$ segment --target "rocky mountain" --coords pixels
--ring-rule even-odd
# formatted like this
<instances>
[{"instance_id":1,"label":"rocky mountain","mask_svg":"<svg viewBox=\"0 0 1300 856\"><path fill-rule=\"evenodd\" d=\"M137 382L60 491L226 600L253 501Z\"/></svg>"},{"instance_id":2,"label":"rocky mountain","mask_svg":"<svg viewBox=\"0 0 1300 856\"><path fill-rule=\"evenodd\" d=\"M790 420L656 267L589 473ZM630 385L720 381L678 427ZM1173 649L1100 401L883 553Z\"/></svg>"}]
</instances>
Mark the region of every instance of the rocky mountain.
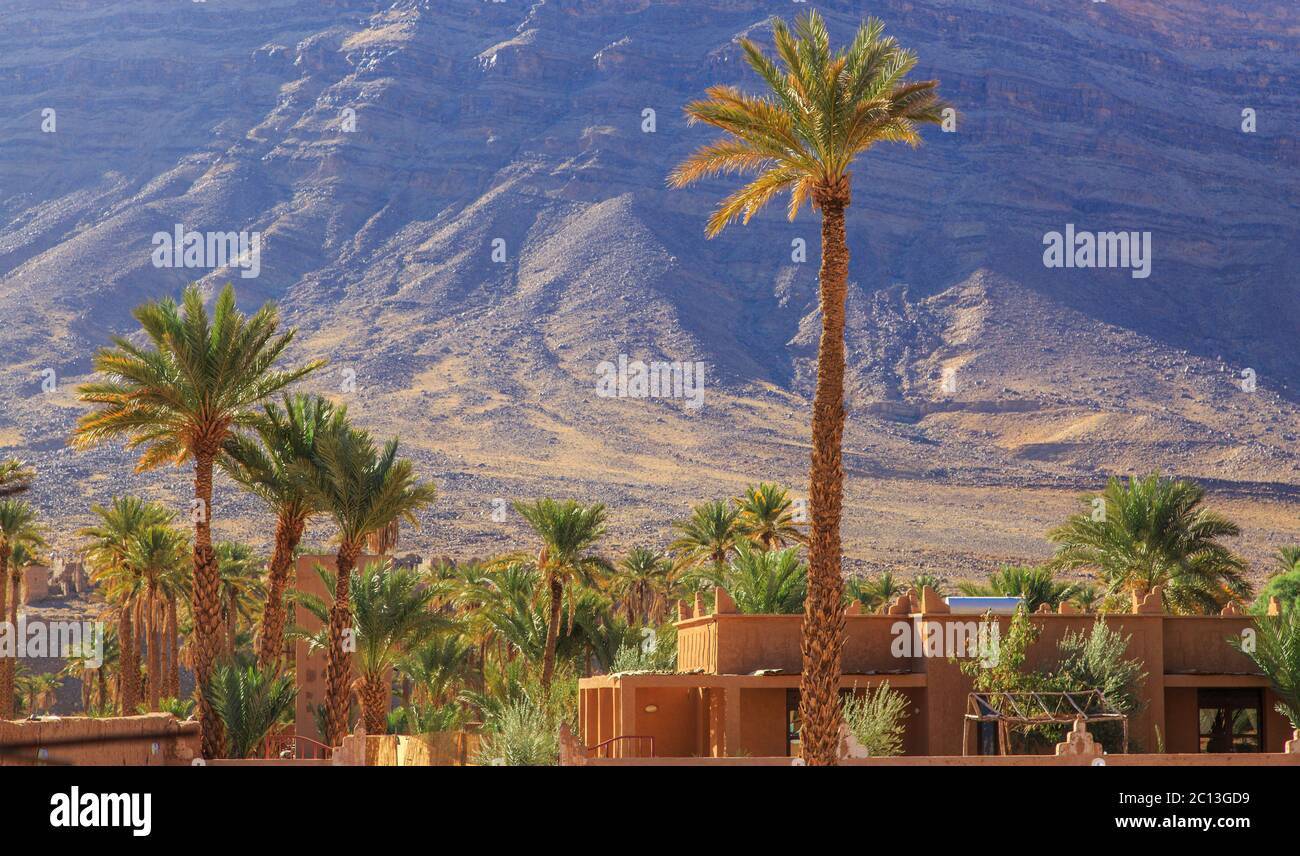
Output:
<instances>
[{"instance_id":1,"label":"rocky mountain","mask_svg":"<svg viewBox=\"0 0 1300 856\"><path fill-rule=\"evenodd\" d=\"M380 433L397 433L443 496L408 546L463 556L518 545L521 526L501 501L547 493L608 502L615 518L611 544L662 543L685 505L771 478L805 489L808 407L817 341L817 221L786 222L782 206L706 242L702 223L732 182L720 180L686 192L665 189L668 169L713 134L685 124L680 108L714 82L753 87L736 38L769 39L767 19L817 5L843 40L865 13L860 3L769 0L456 0L380 2L305 0L0 0L0 444L37 462L43 476L34 494L66 546L89 505L127 487L180 501L185 473L135 475L120 448L73 454L63 444L79 410L72 391L109 335L131 330L130 308L197 279L212 288L231 280L247 309L274 298L301 333L292 357L329 356L332 365L306 385L347 401L360 422ZM1248 530L1241 547L1256 562L1296 536L1300 300L1294 287L1300 232L1300 8L1285 0L883 0L871 5L958 110L954 130L928 129L922 148L883 147L859 161L849 222L852 268L846 546L853 566L899 565L962 572L1044 553L1043 531L1108 474L1158 469L1205 479ZM1070 231L1150 233L1149 270L1044 266L1044 235ZM618 359L704 364L700 398L602 397L597 382ZM227 535L265 541L266 524L255 505L224 485L216 502ZM243 235L226 256L160 253L158 235Z\"/></svg>"}]
</instances>

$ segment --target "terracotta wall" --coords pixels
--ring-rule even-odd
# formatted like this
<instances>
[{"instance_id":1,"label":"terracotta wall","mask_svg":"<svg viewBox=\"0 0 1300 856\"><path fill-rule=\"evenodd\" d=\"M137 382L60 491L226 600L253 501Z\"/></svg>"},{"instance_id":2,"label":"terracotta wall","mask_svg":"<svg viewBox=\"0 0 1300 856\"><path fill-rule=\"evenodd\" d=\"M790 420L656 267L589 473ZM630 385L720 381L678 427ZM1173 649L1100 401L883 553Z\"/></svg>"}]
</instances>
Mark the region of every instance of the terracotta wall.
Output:
<instances>
[{"instance_id":1,"label":"terracotta wall","mask_svg":"<svg viewBox=\"0 0 1300 856\"><path fill-rule=\"evenodd\" d=\"M760 669L773 669L797 674L801 668L800 639L802 615L757 615L723 614L688 620L678 624L678 669L683 672L698 669L710 674L749 674ZM847 617L842 669L845 674L866 674L895 671L908 668L890 653L891 627L901 619L892 616L865 615Z\"/></svg>"},{"instance_id":2,"label":"terracotta wall","mask_svg":"<svg viewBox=\"0 0 1300 856\"><path fill-rule=\"evenodd\" d=\"M25 606L48 597L51 569L45 565L32 564L25 567L23 571L22 601Z\"/></svg>"},{"instance_id":3,"label":"terracotta wall","mask_svg":"<svg viewBox=\"0 0 1300 856\"><path fill-rule=\"evenodd\" d=\"M28 766L34 763L122 766L169 766L189 764L200 752L200 737L197 721L178 722L170 713L153 713L138 716L106 718L66 717L29 721L0 721L0 766Z\"/></svg>"}]
</instances>

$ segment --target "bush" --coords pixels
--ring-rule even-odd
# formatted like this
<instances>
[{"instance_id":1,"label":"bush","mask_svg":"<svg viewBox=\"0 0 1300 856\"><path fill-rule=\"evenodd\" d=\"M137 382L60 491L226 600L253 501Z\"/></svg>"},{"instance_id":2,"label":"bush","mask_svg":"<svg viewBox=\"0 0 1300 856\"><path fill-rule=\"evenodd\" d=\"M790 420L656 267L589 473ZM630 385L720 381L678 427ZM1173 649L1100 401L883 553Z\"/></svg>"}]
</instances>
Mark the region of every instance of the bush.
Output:
<instances>
[{"instance_id":1,"label":"bush","mask_svg":"<svg viewBox=\"0 0 1300 856\"><path fill-rule=\"evenodd\" d=\"M904 721L907 716L908 699L903 693L891 690L886 682L874 691L870 689L843 696L841 703L844 720L850 731L872 757L901 756L903 747Z\"/></svg>"},{"instance_id":2,"label":"bush","mask_svg":"<svg viewBox=\"0 0 1300 856\"><path fill-rule=\"evenodd\" d=\"M673 674L677 667L677 634L675 625L666 624L655 631L653 636L643 636L639 635L637 639L622 646L617 653L610 669L611 673L643 672Z\"/></svg>"}]
</instances>

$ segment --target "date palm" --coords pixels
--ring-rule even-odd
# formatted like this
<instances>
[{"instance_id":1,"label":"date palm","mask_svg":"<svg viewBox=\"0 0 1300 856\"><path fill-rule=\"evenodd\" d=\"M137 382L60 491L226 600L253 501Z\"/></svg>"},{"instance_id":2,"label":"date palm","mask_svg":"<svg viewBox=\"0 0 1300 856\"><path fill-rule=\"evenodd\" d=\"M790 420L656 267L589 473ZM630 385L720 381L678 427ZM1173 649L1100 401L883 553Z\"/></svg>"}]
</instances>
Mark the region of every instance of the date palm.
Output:
<instances>
[{"instance_id":1,"label":"date palm","mask_svg":"<svg viewBox=\"0 0 1300 856\"><path fill-rule=\"evenodd\" d=\"M679 534L670 546L677 555L680 568L717 572L724 566L742 538L738 524L740 509L724 501L711 501L694 506L690 518L672 524Z\"/></svg>"},{"instance_id":2,"label":"date palm","mask_svg":"<svg viewBox=\"0 0 1300 856\"><path fill-rule=\"evenodd\" d=\"M434 613L431 608L437 589L423 585L420 575L413 570L393 567L391 563L371 562L362 568L352 570L349 587L354 621L357 673L356 687L367 734L384 734L387 729L387 719L392 695L391 672L403 659L428 642L434 634L452 626L452 621ZM330 611L321 600L309 594L300 594L297 600L325 625ZM337 589L336 581L328 571L318 568L327 590ZM328 644L327 630L312 638L313 645Z\"/></svg>"},{"instance_id":3,"label":"date palm","mask_svg":"<svg viewBox=\"0 0 1300 856\"><path fill-rule=\"evenodd\" d=\"M1157 472L1143 478L1111 479L1099 497L1086 496L1081 499L1083 510L1049 533L1049 539L1058 545L1050 566L1059 569L1092 569L1110 594L1146 591L1160 584L1168 607L1178 613L1216 613L1229 601L1240 602L1250 595L1250 585L1244 576L1245 564L1220 541L1241 534L1238 525L1204 506L1205 490L1192 481L1161 478Z\"/></svg>"},{"instance_id":4,"label":"date palm","mask_svg":"<svg viewBox=\"0 0 1300 856\"><path fill-rule=\"evenodd\" d=\"M233 479L259 498L276 517L274 546L267 572L266 598L257 639L257 659L260 669L279 668L284 650L284 635L286 619L285 595L295 553L306 525L320 510L310 499L300 480L294 477L294 467L312 456L317 438L324 432L340 425L346 418L346 407L336 407L323 397L298 394L284 397L282 404L268 403L254 426L254 433L234 436L226 443L220 464Z\"/></svg>"},{"instance_id":5,"label":"date palm","mask_svg":"<svg viewBox=\"0 0 1300 856\"><path fill-rule=\"evenodd\" d=\"M78 387L79 398L94 408L80 419L74 437L75 446L87 447L111 438L124 437L128 448L141 448L136 471L194 462L193 497L192 611L195 625L194 670L199 689L198 708L204 757L212 757L220 746L220 723L212 714L205 688L221 644L219 576L211 538L213 466L231 434L255 421L255 407L322 364L321 360L287 371L273 367L295 335L293 330L281 333L278 309L270 302L249 317L237 309L233 287L222 289L210 315L197 285L185 288L179 305L170 298L143 304L133 312L149 342L140 346L123 337L113 337L113 347L98 350L92 364L102 379Z\"/></svg>"},{"instance_id":6,"label":"date palm","mask_svg":"<svg viewBox=\"0 0 1300 856\"><path fill-rule=\"evenodd\" d=\"M662 622L675 595L678 584L672 562L661 552L640 547L632 549L618 565L615 575L610 579L610 593L620 600L626 619L635 624L657 625Z\"/></svg>"},{"instance_id":7,"label":"date palm","mask_svg":"<svg viewBox=\"0 0 1300 856\"><path fill-rule=\"evenodd\" d=\"M1246 645L1241 636L1228 637L1229 644L1252 658L1266 676L1277 699L1276 712L1287 718L1293 730L1300 730L1300 606L1292 605L1283 609L1281 615L1263 615L1255 617L1256 631L1253 645Z\"/></svg>"},{"instance_id":8,"label":"date palm","mask_svg":"<svg viewBox=\"0 0 1300 856\"><path fill-rule=\"evenodd\" d=\"M607 560L589 551L605 533L606 510L603 504L582 505L572 500L561 501L545 498L531 503L517 502L514 507L529 524L542 543L535 560L536 568L549 595L549 611L542 665L541 684L544 694L549 692L554 673L562 606L567 586L574 582L583 582L594 586L602 576L611 573L612 567Z\"/></svg>"},{"instance_id":9,"label":"date palm","mask_svg":"<svg viewBox=\"0 0 1300 856\"><path fill-rule=\"evenodd\" d=\"M117 637L119 641L118 697L121 716L134 714L139 697L139 640L132 616L139 587L139 579L130 557L137 535L153 527L170 525L174 518L173 513L162 505L133 496L116 497L109 506L94 504L91 510L99 518L98 522L79 531L79 536L90 540L86 555L92 578L100 588L106 602L112 605L118 616Z\"/></svg>"},{"instance_id":10,"label":"date palm","mask_svg":"<svg viewBox=\"0 0 1300 856\"><path fill-rule=\"evenodd\" d=\"M333 519L338 529L339 546L336 559L334 599L330 609L327 660L326 735L330 745L338 745L346 732L352 674L351 654L344 644L344 635L353 628L349 587L353 570L368 535L401 518L416 524L416 512L433 502L436 496L434 485L417 481L410 460L397 458L398 439L390 440L379 450L368 433L342 423L318 436L312 456L294 467L310 500Z\"/></svg>"},{"instance_id":11,"label":"date palm","mask_svg":"<svg viewBox=\"0 0 1300 856\"><path fill-rule=\"evenodd\" d=\"M225 656L233 661L236 653L241 618L251 621L253 613L260 602L263 589L261 582L263 562L247 544L231 541L222 541L215 546L220 582L220 597L224 634Z\"/></svg>"},{"instance_id":12,"label":"date palm","mask_svg":"<svg viewBox=\"0 0 1300 856\"><path fill-rule=\"evenodd\" d=\"M746 223L780 193L788 191L790 220L808 203L821 215L820 311L822 326L813 410L810 486L811 529L809 591L805 606L800 708L804 757L812 765L835 765L838 751L840 657L844 631L841 567L842 439L844 425L845 315L849 258L844 217L851 202L851 167L856 158L881 141L920 144L919 123L941 123L944 106L937 97L937 81L908 81L916 56L884 36L881 22L867 20L847 47L833 53L824 20L813 11L797 21L793 32L777 18L772 23L777 60L770 58L750 39L739 40L748 62L766 86L764 94L756 97L724 84L707 89L707 98L685 107L690 122L712 125L727 135L693 153L669 177L670 186L683 187L712 176L733 173L758 174L754 180L724 200L707 222L706 233L712 238L738 217Z\"/></svg>"},{"instance_id":13,"label":"date palm","mask_svg":"<svg viewBox=\"0 0 1300 856\"><path fill-rule=\"evenodd\" d=\"M739 509L738 528L740 533L765 550L780 549L793 544L807 544L807 538L797 524L792 501L784 488L772 483L762 483L756 486L749 486L743 494L733 500Z\"/></svg>"},{"instance_id":14,"label":"date palm","mask_svg":"<svg viewBox=\"0 0 1300 856\"><path fill-rule=\"evenodd\" d=\"M710 572L710 581L726 589L742 614L794 614L802 612L807 591L807 565L799 558L796 548L766 551L747 542L742 541L732 562L720 572Z\"/></svg>"},{"instance_id":15,"label":"date palm","mask_svg":"<svg viewBox=\"0 0 1300 856\"><path fill-rule=\"evenodd\" d=\"M884 570L878 576L869 578L852 577L845 582L846 597L851 601L855 600L862 604L866 609L874 612L883 606L891 603L899 596L908 590L908 586L890 570Z\"/></svg>"},{"instance_id":16,"label":"date palm","mask_svg":"<svg viewBox=\"0 0 1300 856\"><path fill-rule=\"evenodd\" d=\"M25 492L30 489L36 474L34 469L25 462L16 458L0 459L0 497L9 497Z\"/></svg>"},{"instance_id":17,"label":"date palm","mask_svg":"<svg viewBox=\"0 0 1300 856\"><path fill-rule=\"evenodd\" d=\"M153 525L137 533L132 540L127 557L127 564L143 589L141 607L144 620L139 629L147 652L148 696L148 710L157 712L168 681L164 678L165 661L162 653L166 622L162 592L166 577L184 563L189 544L186 533L169 525Z\"/></svg>"},{"instance_id":18,"label":"date palm","mask_svg":"<svg viewBox=\"0 0 1300 856\"><path fill-rule=\"evenodd\" d=\"M12 498L0 499L0 620L8 620L16 629L22 570L14 560L15 551L43 544L41 531L37 523L37 513L27 502ZM17 659L16 650L12 656L0 656L0 719L13 718ZM11 602L6 616L6 603L11 577L13 581Z\"/></svg>"}]
</instances>

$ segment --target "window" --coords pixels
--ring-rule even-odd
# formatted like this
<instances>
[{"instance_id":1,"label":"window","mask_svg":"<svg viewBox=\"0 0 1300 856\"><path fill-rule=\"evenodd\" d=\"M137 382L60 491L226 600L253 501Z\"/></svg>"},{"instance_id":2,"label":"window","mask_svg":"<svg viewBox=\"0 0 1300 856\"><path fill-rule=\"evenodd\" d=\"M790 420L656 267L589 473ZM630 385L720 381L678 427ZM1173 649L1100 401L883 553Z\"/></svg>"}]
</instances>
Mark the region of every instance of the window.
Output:
<instances>
[{"instance_id":1,"label":"window","mask_svg":"<svg viewBox=\"0 0 1300 856\"><path fill-rule=\"evenodd\" d=\"M1198 693L1200 752L1205 753L1230 753L1261 752L1263 747L1262 723L1263 719L1262 692L1257 690L1200 689Z\"/></svg>"},{"instance_id":2,"label":"window","mask_svg":"<svg viewBox=\"0 0 1300 856\"><path fill-rule=\"evenodd\" d=\"M786 694L787 747L786 752L787 757L797 757L801 755L799 704L800 698L800 692L796 689L787 689Z\"/></svg>"}]
</instances>

